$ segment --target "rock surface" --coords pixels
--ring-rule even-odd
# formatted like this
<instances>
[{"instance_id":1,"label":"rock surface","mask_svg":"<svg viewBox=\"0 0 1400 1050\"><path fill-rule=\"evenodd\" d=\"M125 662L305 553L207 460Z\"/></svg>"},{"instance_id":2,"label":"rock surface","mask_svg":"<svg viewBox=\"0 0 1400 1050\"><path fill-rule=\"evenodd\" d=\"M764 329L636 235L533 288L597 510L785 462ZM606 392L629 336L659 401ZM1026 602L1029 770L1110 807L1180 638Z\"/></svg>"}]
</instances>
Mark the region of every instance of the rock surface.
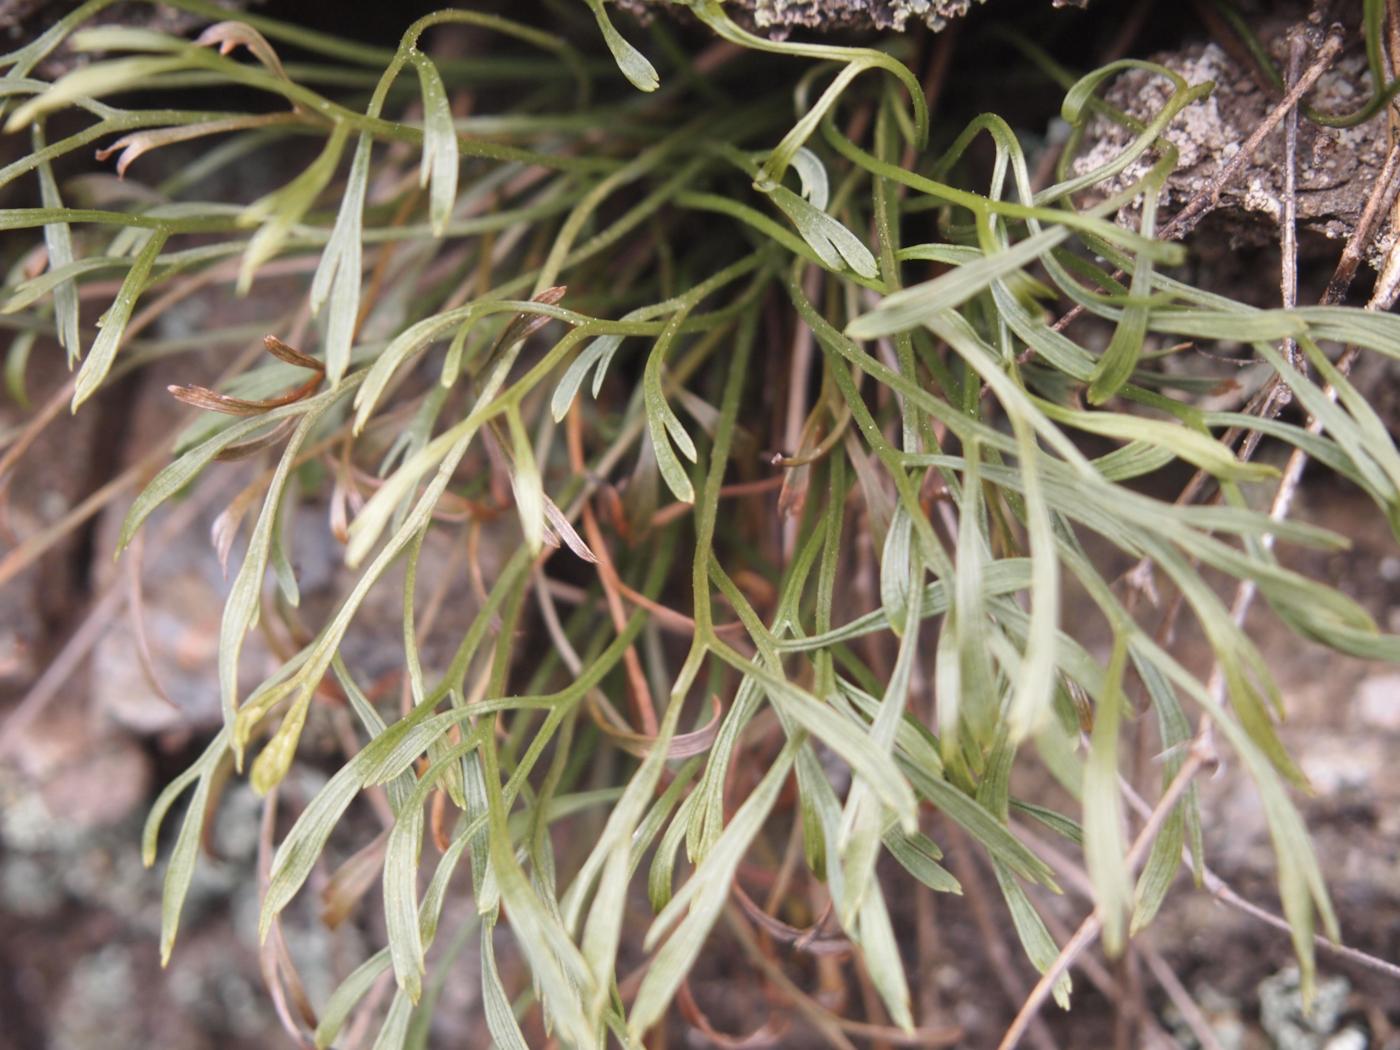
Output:
<instances>
[{"instance_id":1,"label":"rock surface","mask_svg":"<svg viewBox=\"0 0 1400 1050\"><path fill-rule=\"evenodd\" d=\"M985 0L733 0L726 7L738 18L776 37L784 36L793 29L828 31L871 29L904 31L921 24L935 31L940 30ZM676 5L684 0L619 0L619 6L641 13L650 8ZM1052 0L1054 6L1084 6L1089 0Z\"/></svg>"},{"instance_id":2,"label":"rock surface","mask_svg":"<svg viewBox=\"0 0 1400 1050\"><path fill-rule=\"evenodd\" d=\"M1249 71L1214 42L1193 44L1177 52L1152 56L1153 60L1180 74L1191 85L1211 81L1216 86L1207 98L1188 107L1168 126L1166 136L1180 152L1179 163L1165 185L1160 210L1168 217L1209 184L1212 178L1237 155L1241 142L1261 124L1278 99L1261 88ZM1350 128L1325 128L1300 119L1298 140L1297 203L1299 228L1337 242L1351 234L1382 167L1389 147L1387 122L1383 116ZM1268 136L1222 193L1219 209L1232 245L1276 244L1283 197L1284 137L1281 131ZM1351 48L1321 78L1310 102L1322 112L1342 114L1357 110L1370 95L1364 54ZM1107 103L1144 122L1159 112L1175 89L1164 77L1136 69L1118 78L1106 94ZM1085 148L1073 164L1076 175L1089 172L1118 156L1135 135L1131 130L1102 116L1092 123ZM1141 177L1157 158L1150 151L1120 174L1097 185L1092 192L1107 197ZM1388 222L1374 239L1366 256L1369 263L1378 270L1396 235ZM1270 41L1274 51L1284 46L1281 32ZM1324 249L1334 257L1335 244Z\"/></svg>"}]
</instances>

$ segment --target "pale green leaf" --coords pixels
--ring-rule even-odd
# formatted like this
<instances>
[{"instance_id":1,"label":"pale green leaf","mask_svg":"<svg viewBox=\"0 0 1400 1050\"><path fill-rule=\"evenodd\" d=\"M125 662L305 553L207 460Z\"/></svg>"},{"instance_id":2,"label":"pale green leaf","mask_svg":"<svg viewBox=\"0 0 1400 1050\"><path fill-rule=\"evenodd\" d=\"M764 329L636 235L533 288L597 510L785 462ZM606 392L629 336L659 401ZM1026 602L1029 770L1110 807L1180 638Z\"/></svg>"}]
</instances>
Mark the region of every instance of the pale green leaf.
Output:
<instances>
[{"instance_id":1,"label":"pale green leaf","mask_svg":"<svg viewBox=\"0 0 1400 1050\"><path fill-rule=\"evenodd\" d=\"M442 237L455 205L460 161L451 107L442 78L435 64L423 53L415 49L409 54L420 79L424 111L424 122L420 184L429 186L429 212L432 229L436 236Z\"/></svg>"},{"instance_id":2,"label":"pale green leaf","mask_svg":"<svg viewBox=\"0 0 1400 1050\"><path fill-rule=\"evenodd\" d=\"M281 250L296 224L300 222L332 178L337 167L350 129L348 123L337 123L327 138L321 153L298 175L286 185L250 204L239 216L240 225L259 227L245 250L236 285L239 293L244 295L251 286L259 268Z\"/></svg>"},{"instance_id":3,"label":"pale green leaf","mask_svg":"<svg viewBox=\"0 0 1400 1050\"><path fill-rule=\"evenodd\" d=\"M654 921L644 941L649 949L685 912L685 916L655 956L642 981L628 1018L628 1031L636 1041L660 1019L699 952L730 893L730 885L737 867L771 810L793 764L802 736L790 738L762 779L740 807L714 847L679 892L673 896Z\"/></svg>"},{"instance_id":4,"label":"pale green leaf","mask_svg":"<svg viewBox=\"0 0 1400 1050\"><path fill-rule=\"evenodd\" d=\"M99 333L84 359L76 377L72 406L75 410L96 392L111 369L137 301L149 280L153 266L168 236L166 230L159 229L151 231L125 278L114 300L99 320Z\"/></svg>"},{"instance_id":5,"label":"pale green leaf","mask_svg":"<svg viewBox=\"0 0 1400 1050\"><path fill-rule=\"evenodd\" d=\"M1121 953L1124 945L1126 920L1132 892L1118 783L1120 760L1118 749L1119 727L1125 702L1122 690L1122 681L1127 655L1127 640L1120 634L1116 639L1109 665L1106 688L1097 705L1082 793L1085 867L1094 888L1096 903L1103 922L1104 948L1112 956Z\"/></svg>"},{"instance_id":6,"label":"pale green leaf","mask_svg":"<svg viewBox=\"0 0 1400 1050\"><path fill-rule=\"evenodd\" d=\"M993 859L992 866L1000 889L1007 903L1017 935L1028 958L1039 972L1045 973L1058 957L1060 950L1035 908L1015 878L1000 861ZM1072 985L1070 976L1067 972L1061 974L1052 986L1052 995L1061 1009L1069 1010Z\"/></svg>"},{"instance_id":7,"label":"pale green leaf","mask_svg":"<svg viewBox=\"0 0 1400 1050\"><path fill-rule=\"evenodd\" d=\"M511 441L513 464L511 483L527 549L533 554L538 553L542 546L546 525L545 500L541 475L527 434L518 412L511 410L506 415Z\"/></svg>"},{"instance_id":8,"label":"pale green leaf","mask_svg":"<svg viewBox=\"0 0 1400 1050\"><path fill-rule=\"evenodd\" d=\"M75 281L70 278L58 283L53 290L53 301L59 344L67 350L70 366L80 355L78 292ZM44 226L44 235L48 256L48 272L60 271L74 263L74 251L70 227L65 223L55 223ZM63 208L63 204L51 165L46 161L39 164L38 170L43 207L53 209ZM33 131L33 140L36 153L41 153L45 145L42 126L36 122Z\"/></svg>"},{"instance_id":9,"label":"pale green leaf","mask_svg":"<svg viewBox=\"0 0 1400 1050\"><path fill-rule=\"evenodd\" d=\"M875 279L879 273L878 264L867 246L844 225L811 202L779 184L760 187L789 218L803 239L827 267L835 271L850 270L863 277Z\"/></svg>"},{"instance_id":10,"label":"pale green leaf","mask_svg":"<svg viewBox=\"0 0 1400 1050\"><path fill-rule=\"evenodd\" d=\"M793 168L798 174L802 189L802 195L819 211L826 211L830 196L829 178L825 167L816 154L806 147L801 147L793 155L791 163Z\"/></svg>"},{"instance_id":11,"label":"pale green leaf","mask_svg":"<svg viewBox=\"0 0 1400 1050\"><path fill-rule=\"evenodd\" d=\"M481 959L483 1010L488 1028L497 1050L529 1050L521 1031L510 1002L502 986L495 959L491 924L483 923L481 938Z\"/></svg>"},{"instance_id":12,"label":"pale green leaf","mask_svg":"<svg viewBox=\"0 0 1400 1050\"><path fill-rule=\"evenodd\" d=\"M893 826L885 832L883 840L892 855L909 874L934 891L961 894L963 889L957 879L937 862L942 854L935 844L923 834L906 835L899 829Z\"/></svg>"},{"instance_id":13,"label":"pale green leaf","mask_svg":"<svg viewBox=\"0 0 1400 1050\"><path fill-rule=\"evenodd\" d=\"M323 342L327 378L333 384L340 382L348 366L360 308L363 230L363 214L373 142L371 134L363 133L358 140L339 211L312 282L309 299L311 313L319 315L324 306L330 305L325 318Z\"/></svg>"},{"instance_id":14,"label":"pale green leaf","mask_svg":"<svg viewBox=\"0 0 1400 1050\"><path fill-rule=\"evenodd\" d=\"M451 712L431 717L429 708L420 708L404 719L391 726L369 743L332 777L305 808L274 855L260 919L260 936L265 937L272 921L291 900L309 875L340 817L364 787L394 778L425 750L432 739L447 729L455 718Z\"/></svg>"},{"instance_id":15,"label":"pale green leaf","mask_svg":"<svg viewBox=\"0 0 1400 1050\"><path fill-rule=\"evenodd\" d=\"M606 11L604 0L586 0L596 19L605 41L622 73L639 91L654 92L659 86L659 77L655 68L645 56L623 37L612 24Z\"/></svg>"}]
</instances>

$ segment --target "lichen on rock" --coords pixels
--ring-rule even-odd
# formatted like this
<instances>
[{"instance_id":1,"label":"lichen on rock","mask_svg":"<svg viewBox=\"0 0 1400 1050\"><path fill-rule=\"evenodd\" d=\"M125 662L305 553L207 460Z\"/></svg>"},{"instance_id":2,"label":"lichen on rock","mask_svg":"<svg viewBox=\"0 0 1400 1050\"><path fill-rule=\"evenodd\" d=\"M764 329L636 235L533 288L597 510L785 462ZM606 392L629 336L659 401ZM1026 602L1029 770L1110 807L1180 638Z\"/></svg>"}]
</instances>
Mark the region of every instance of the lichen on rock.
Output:
<instances>
[{"instance_id":1,"label":"lichen on rock","mask_svg":"<svg viewBox=\"0 0 1400 1050\"><path fill-rule=\"evenodd\" d=\"M754 22L763 29L798 27L824 29L851 26L904 30L911 19L920 20L934 30L943 28L949 19L965 15L973 0L751 0Z\"/></svg>"},{"instance_id":2,"label":"lichen on rock","mask_svg":"<svg viewBox=\"0 0 1400 1050\"><path fill-rule=\"evenodd\" d=\"M725 7L738 21L776 38L783 37L796 28L824 32L868 29L905 31L921 24L936 32L987 0L728 0ZM679 5L683 0L617 0L618 5L639 14L658 7ZM1052 0L1054 6L1083 6L1088 0Z\"/></svg>"},{"instance_id":3,"label":"lichen on rock","mask_svg":"<svg viewBox=\"0 0 1400 1050\"><path fill-rule=\"evenodd\" d=\"M1170 214L1207 187L1220 169L1235 157L1244 139L1263 122L1278 99L1261 88L1249 72L1213 41L1152 58L1194 84L1211 80L1216 87L1208 97L1186 108L1168 127L1165 135L1179 151L1179 162L1162 191L1163 212ZM1297 162L1297 214L1300 229L1336 241L1351 235L1380 171L1388 148L1386 121L1381 117L1352 128L1332 129L1300 119ZM1216 218L1234 246L1275 243L1283 196L1284 140L1282 129L1266 138L1235 178L1223 187ZM1309 100L1321 111L1351 112L1370 94L1364 54L1349 50L1320 79ZM1118 77L1105 96L1108 103L1144 122L1161 109L1174 88L1165 78L1138 69ZM1105 117L1097 117L1085 137L1086 145L1072 166L1076 174L1088 173L1122 152L1134 133ZM1118 175L1099 184L1094 191L1107 197L1142 176L1157 157L1150 153ZM1371 242L1366 261L1378 269L1396 236L1387 224ZM1272 37L1275 51L1283 46L1282 32Z\"/></svg>"}]
</instances>

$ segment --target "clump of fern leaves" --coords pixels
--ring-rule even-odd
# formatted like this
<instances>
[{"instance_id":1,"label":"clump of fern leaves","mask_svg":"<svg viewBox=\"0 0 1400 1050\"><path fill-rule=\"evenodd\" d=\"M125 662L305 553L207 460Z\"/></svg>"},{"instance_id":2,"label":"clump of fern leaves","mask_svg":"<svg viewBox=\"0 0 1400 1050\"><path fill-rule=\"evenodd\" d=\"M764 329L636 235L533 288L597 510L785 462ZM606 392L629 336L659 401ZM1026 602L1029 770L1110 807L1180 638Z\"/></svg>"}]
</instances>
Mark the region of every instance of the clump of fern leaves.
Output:
<instances>
[{"instance_id":1,"label":"clump of fern leaves","mask_svg":"<svg viewBox=\"0 0 1400 1050\"><path fill-rule=\"evenodd\" d=\"M1174 280L1184 249L1157 236L1156 195L1177 159L1163 129L1210 90L1167 71L1171 100L1107 166L1036 187L1009 124L988 114L933 151L923 87L902 61L903 40L877 48L775 42L746 33L712 0L688 5L718 42L698 60L665 25L652 27L653 62L589 0L614 66L577 42L587 35L454 8L418 20L393 48L367 47L197 0L172 2L211 21L197 41L87 22L108 4L91 0L2 62L6 131L34 139L0 181L36 180L43 206L0 211L0 228L40 235L47 263L35 274L18 259L4 291L12 389L20 390L31 346L59 344L74 363L70 402L78 409L124 372L185 349L127 332L141 306L192 293L238 295L271 277L301 282L299 309L253 326L274 336L218 389L177 389L199 411L126 517L124 545L158 509L236 457L267 464L238 499L246 540L223 613L217 673L225 723L201 758L159 796L144 837L148 863L173 806L190 795L166 868L162 953L169 957L208 813L230 764L275 793L320 696L338 694L358 717L364 744L301 812L278 846L263 901L262 936L305 883L354 799L382 785L394 814L380 851L386 946L363 962L320 1009L313 1040L327 1047L381 973L397 982L376 1046L405 1044L447 898L464 859L478 919L484 1015L498 1046L525 1046L517 1015L533 999L565 1045L635 1044L664 1014L726 907L741 863L795 791L801 874L818 885L896 1025L915 1025L882 855L937 892L960 892L920 814L937 808L987 853L1028 956L1047 971L1060 953L1024 886L1058 889L1052 869L1013 833L1013 810L1081 842L1108 949L1154 917L1183 858L1203 855L1193 776L1219 741L1254 777L1275 840L1281 897L1306 976L1312 973L1313 930L1339 931L1290 788L1305 780L1276 737L1279 686L1217 586L1222 578L1249 586L1298 634L1356 656L1394 658L1400 649L1353 600L1278 563L1273 542L1340 548L1345 538L1249 508L1241 487L1277 476L1219 439L1229 427L1295 446L1362 488L1393 523L1400 511L1400 454L1365 399L1333 364L1333 347L1396 355L1400 320L1341 307L1259 310ZM332 512L323 542L342 544L355 585L302 649L252 688L240 677L243 640L298 605L287 529L317 463ZM429 530L495 534L509 555L482 570L475 620L440 667L421 657L419 556ZM1163 363L1186 342L1253 346L1322 427L1194 407L1204 381ZM402 562L405 712L374 702L341 645L372 587ZM1213 650L1215 675L1198 677L1146 627L1128 589L1088 553L1087 537L1110 544L1180 598ZM91 208L68 204L53 165L97 144L138 184L145 154L194 141L203 149L186 169ZM1164 787L1146 835L1126 841L1119 735L1140 697L1156 715ZM252 202L212 195L227 174L310 140L317 148L286 184ZM1010 775L1032 744L1081 807L1061 815L1010 795ZM617 964L629 909L643 884L652 909L646 973L622 995ZM1137 481L1182 461L1207 475L1222 497L1208 506L1146 496ZM1107 662L1061 614L1067 586L1085 592L1113 636ZM496 925L508 926L534 980L522 1002L504 988L493 954ZM1073 129L1110 110L1095 96L1121 62L1070 85L1061 114ZM598 807L597 838L559 858L550 824ZM1147 157L1153 163L1129 188L1086 209L1075 197ZM121 286L95 327L82 309L85 283L118 274ZM29 74L60 45L92 60L50 84ZM454 26L492 57L435 58L430 44ZM212 100L267 100L249 110L142 108L145 98ZM1104 344L1054 324L1057 301L1099 318ZM990 182L971 184L966 152L985 138L995 155ZM259 346L243 328L206 334L202 345ZM608 751L616 781L598 788L588 771ZM790 377L786 413L775 411L769 376ZM513 101L496 113L461 108L466 98ZM735 767L762 758L762 775L736 781ZM470 594L463 577L421 583ZM1318 377L1280 356L1286 340ZM1054 995L1068 1003L1069 977L1054 971ZM1085 434L1114 446L1091 458Z\"/></svg>"}]
</instances>

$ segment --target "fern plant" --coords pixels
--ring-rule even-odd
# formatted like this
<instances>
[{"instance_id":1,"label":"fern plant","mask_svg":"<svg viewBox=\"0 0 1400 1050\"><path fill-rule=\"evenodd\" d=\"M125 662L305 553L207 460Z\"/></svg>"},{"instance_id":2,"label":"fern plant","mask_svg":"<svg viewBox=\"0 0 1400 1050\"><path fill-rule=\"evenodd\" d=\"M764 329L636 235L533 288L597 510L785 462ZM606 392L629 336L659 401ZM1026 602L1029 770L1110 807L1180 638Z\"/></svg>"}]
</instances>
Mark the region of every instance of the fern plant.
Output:
<instances>
[{"instance_id":1,"label":"fern plant","mask_svg":"<svg viewBox=\"0 0 1400 1050\"><path fill-rule=\"evenodd\" d=\"M1308 981L1315 931L1340 932L1291 790L1306 782L1274 731L1281 692L1219 582L1255 591L1296 634L1358 657L1395 659L1400 649L1352 599L1279 563L1274 542L1341 549L1345 537L1252 508L1245 491L1279 476L1238 451L1260 438L1298 449L1361 488L1393 524L1400 520L1400 458L1384 425L1335 363L1337 346L1395 356L1400 320L1347 307L1256 309L1174 278L1186 252L1158 235L1157 197L1177 158L1164 129L1211 88L1145 62L1120 61L1066 84L1062 116L1075 131L1051 185L1037 188L1013 128L988 114L930 150L930 114L904 38L865 47L771 41L742 29L716 0L691 0L689 11L723 45L702 54L658 20L646 57L600 0L556 12L551 28L461 8L420 18L393 48L368 47L201 0L169 0L211 23L196 40L90 22L109 2L90 0L1 62L7 133L31 135L33 149L0 171L0 185L37 184L42 206L0 212L0 229L30 232L44 265L16 258L4 294L11 389L21 396L31 347L63 346L75 370L66 395L77 410L125 373L190 349L251 347L218 388L171 388L197 411L125 518L124 546L158 510L242 458L258 465L221 520L224 552L245 532L223 613L217 674L224 728L156 801L144 839L149 864L176 803L187 801L166 860L162 956L170 958L204 827L230 766L274 796L319 705L340 700L358 718L362 744L284 831L265 890L259 932L271 936L355 799L383 788L393 817L367 854L380 868L385 946L348 975L303 1036L330 1047L381 974L396 985L374 1045L398 1048L415 1033L447 896L468 893L475 906L485 1020L498 1046L525 1046L520 1019L534 1007L565 1046L636 1045L665 1015L721 915L734 910L741 863L791 822L800 830L778 877L830 902L825 933L849 941L894 1025L916 1027L895 907L909 880L958 894L926 815L938 810L986 854L1027 955L1067 1006L1071 980L1027 886L1058 892L1055 871L1016 834L1015 814L1081 845L1108 951L1154 918L1181 864L1204 856L1193 776L1226 748L1254 779L1275 841L1281 901ZM251 630L298 638L298 587L287 538L298 505L321 503L355 581L332 614L273 672L250 685L241 649ZM1214 380L1191 366L1192 346L1247 345L1319 425L1196 406ZM379 701L341 647L368 595L403 564L403 709ZM298 283L296 307L178 344L147 333L150 312L194 294L237 296L272 278ZM1124 724L1150 708L1163 786L1149 818L1134 825L1120 781ZM441 665L423 657L424 594L473 593L476 618ZM484 534L508 553L450 579L418 580L421 549L434 529L475 550ZM1171 100L1146 123L1111 109L1097 92L1130 66L1167 79ZM1192 616L1213 652L1214 674L1190 670L1154 630L1158 592ZM1121 121L1135 137L1109 164L1077 174L1074 148L1092 117ZM1043 762L1079 807L1063 814L1011 794L1011 772L1022 762ZM277 190L251 201L227 195L228 174L291 155L307 162ZM1142 483L1183 462L1208 479L1219 500L1168 502ZM65 188L54 165L97 144L125 178ZM1112 637L1107 661L1063 615L1066 588L1082 589ZM508 989L495 962L496 928L508 927L532 983ZM183 170L143 183L146 153L198 144ZM30 76L60 46L90 59L51 83ZM552 827L596 813L596 835L563 848ZM121 286L94 325L87 285L115 274ZM454 27L473 43L466 58L434 57L433 40ZM1085 193L1130 169L1144 172L1125 189L1085 206ZM647 953L641 980L619 983L622 945ZM844 1022L809 1002L809 1020L836 1042ZM1138 565L1125 582L1096 554L1108 546ZM227 99L248 108L164 108L164 101ZM653 914L643 935L627 928L644 891ZM1055 305L1077 306L1094 324L1056 324ZM994 153L990 180L967 157L983 143ZM594 22L616 66L590 46ZM461 103L512 99L491 114Z\"/></svg>"}]
</instances>

